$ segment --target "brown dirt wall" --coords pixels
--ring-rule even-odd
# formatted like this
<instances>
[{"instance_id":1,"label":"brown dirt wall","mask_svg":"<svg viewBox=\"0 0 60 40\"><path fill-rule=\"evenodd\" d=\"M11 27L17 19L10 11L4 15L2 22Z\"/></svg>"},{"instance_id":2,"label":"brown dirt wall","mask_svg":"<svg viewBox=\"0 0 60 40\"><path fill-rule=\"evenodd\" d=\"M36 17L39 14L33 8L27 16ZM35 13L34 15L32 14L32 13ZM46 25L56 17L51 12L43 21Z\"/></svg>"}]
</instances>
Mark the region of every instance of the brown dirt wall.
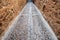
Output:
<instances>
[{"instance_id":1,"label":"brown dirt wall","mask_svg":"<svg viewBox=\"0 0 60 40\"><path fill-rule=\"evenodd\" d=\"M22 9L26 3L28 1L24 0L0 0L0 39L2 35L3 37L3 35L5 31L8 27L9 23L17 16Z\"/></svg>"},{"instance_id":2,"label":"brown dirt wall","mask_svg":"<svg viewBox=\"0 0 60 40\"><path fill-rule=\"evenodd\" d=\"M44 13L42 13L44 17L47 21L57 36L58 39L60 40L60 0L35 0L34 2L35 4L39 9L40 10L43 12Z\"/></svg>"}]
</instances>

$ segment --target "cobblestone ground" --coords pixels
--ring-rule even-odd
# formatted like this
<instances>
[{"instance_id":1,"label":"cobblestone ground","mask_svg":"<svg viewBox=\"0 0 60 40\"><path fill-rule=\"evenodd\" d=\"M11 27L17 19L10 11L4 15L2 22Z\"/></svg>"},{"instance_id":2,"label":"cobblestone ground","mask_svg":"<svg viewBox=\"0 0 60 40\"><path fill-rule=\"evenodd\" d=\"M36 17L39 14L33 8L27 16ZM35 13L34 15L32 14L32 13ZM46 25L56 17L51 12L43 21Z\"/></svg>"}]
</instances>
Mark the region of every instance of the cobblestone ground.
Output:
<instances>
[{"instance_id":1,"label":"cobblestone ground","mask_svg":"<svg viewBox=\"0 0 60 40\"><path fill-rule=\"evenodd\" d=\"M21 14L18 15L17 19L15 19L15 23L14 21L13 25L11 25L11 29L10 27L7 32L3 38L3 40L57 40L56 36L55 35L50 27L45 20L42 15L37 8L33 3L28 3L25 7L21 13Z\"/></svg>"}]
</instances>

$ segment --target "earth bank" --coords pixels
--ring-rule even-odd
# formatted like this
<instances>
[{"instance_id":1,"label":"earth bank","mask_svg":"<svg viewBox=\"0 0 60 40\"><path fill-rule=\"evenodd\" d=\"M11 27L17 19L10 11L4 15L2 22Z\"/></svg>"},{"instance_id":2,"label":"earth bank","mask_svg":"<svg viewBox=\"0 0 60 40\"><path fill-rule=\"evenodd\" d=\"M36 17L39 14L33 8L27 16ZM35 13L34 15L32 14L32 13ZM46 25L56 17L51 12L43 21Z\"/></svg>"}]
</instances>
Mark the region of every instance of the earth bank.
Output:
<instances>
[{"instance_id":1,"label":"earth bank","mask_svg":"<svg viewBox=\"0 0 60 40\"><path fill-rule=\"evenodd\" d=\"M17 16L22 9L26 3L28 1L24 0L0 0L0 39L2 35L3 37L3 35L5 31L8 27L9 23Z\"/></svg>"},{"instance_id":2,"label":"earth bank","mask_svg":"<svg viewBox=\"0 0 60 40\"><path fill-rule=\"evenodd\" d=\"M58 39L60 40L60 0L35 0L34 2L39 9L40 10L43 12L44 13L42 13L44 17L50 25L53 30L57 36Z\"/></svg>"}]
</instances>

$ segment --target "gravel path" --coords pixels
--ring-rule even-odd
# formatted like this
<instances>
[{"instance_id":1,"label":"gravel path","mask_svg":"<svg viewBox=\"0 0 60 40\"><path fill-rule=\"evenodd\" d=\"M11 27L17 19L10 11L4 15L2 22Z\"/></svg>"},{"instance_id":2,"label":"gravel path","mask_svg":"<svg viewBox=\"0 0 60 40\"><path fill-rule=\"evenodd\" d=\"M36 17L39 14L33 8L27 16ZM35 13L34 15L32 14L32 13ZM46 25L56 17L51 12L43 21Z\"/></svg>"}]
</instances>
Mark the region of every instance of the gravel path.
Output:
<instances>
[{"instance_id":1,"label":"gravel path","mask_svg":"<svg viewBox=\"0 0 60 40\"><path fill-rule=\"evenodd\" d=\"M54 33L50 27L45 20L40 12L37 8L33 3L27 3L27 4L24 8L22 12L18 15L13 23L8 30L5 35L2 39L3 40L57 40L57 39Z\"/></svg>"}]
</instances>

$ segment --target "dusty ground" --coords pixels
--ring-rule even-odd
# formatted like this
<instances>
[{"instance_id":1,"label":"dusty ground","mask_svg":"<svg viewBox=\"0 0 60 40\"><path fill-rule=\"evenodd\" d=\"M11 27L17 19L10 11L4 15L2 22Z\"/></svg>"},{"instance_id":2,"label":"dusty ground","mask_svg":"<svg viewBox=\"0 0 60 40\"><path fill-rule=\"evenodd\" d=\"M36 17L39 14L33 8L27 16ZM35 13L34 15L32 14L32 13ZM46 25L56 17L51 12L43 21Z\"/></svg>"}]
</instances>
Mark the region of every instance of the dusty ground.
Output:
<instances>
[{"instance_id":1,"label":"dusty ground","mask_svg":"<svg viewBox=\"0 0 60 40\"><path fill-rule=\"evenodd\" d=\"M42 11L44 16L52 28L56 34L59 40L60 40L60 0L35 0L34 2L38 8Z\"/></svg>"},{"instance_id":2,"label":"dusty ground","mask_svg":"<svg viewBox=\"0 0 60 40\"><path fill-rule=\"evenodd\" d=\"M26 0L0 0L0 38L4 33L4 32L7 28L9 24L19 13L22 9L26 3Z\"/></svg>"}]
</instances>

